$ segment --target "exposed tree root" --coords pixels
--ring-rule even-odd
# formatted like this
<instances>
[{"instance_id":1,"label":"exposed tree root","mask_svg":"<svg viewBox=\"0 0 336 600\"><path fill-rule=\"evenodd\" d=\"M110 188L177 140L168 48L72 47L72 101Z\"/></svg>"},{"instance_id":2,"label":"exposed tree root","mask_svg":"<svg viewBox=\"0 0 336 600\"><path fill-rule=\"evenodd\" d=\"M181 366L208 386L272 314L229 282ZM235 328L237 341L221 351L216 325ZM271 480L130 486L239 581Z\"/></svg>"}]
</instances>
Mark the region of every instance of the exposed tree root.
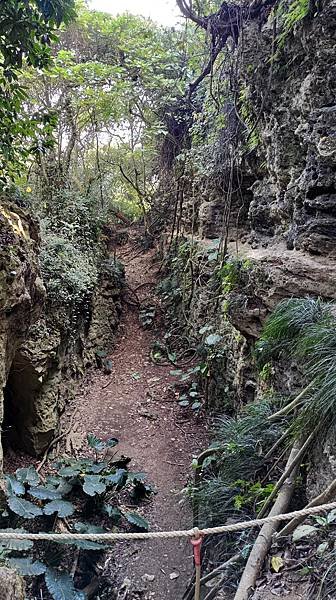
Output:
<instances>
[{"instance_id":1,"label":"exposed tree root","mask_svg":"<svg viewBox=\"0 0 336 600\"><path fill-rule=\"evenodd\" d=\"M272 542L272 537L276 530L276 524L265 524L262 528L255 542L249 557L239 584L234 600L248 600L250 594L254 588L261 569ZM273 507L270 512L270 516L275 516L286 511L290 502L295 486L295 478L299 468L303 445L299 442L295 442L287 462L285 470L285 474L289 474L283 482Z\"/></svg>"},{"instance_id":2,"label":"exposed tree root","mask_svg":"<svg viewBox=\"0 0 336 600\"><path fill-rule=\"evenodd\" d=\"M315 429L309 436L304 443L302 439L294 444L292 451L289 458L284 472L275 486L272 492L264 504L258 515L258 519L264 517L270 505L286 480L289 477L296 466L299 465L307 451L314 438L316 434L317 430ZM292 456L294 450L296 448L295 457ZM291 456L293 460L290 460Z\"/></svg>"},{"instance_id":3,"label":"exposed tree root","mask_svg":"<svg viewBox=\"0 0 336 600\"><path fill-rule=\"evenodd\" d=\"M270 10L277 2L277 0L255 0L250 3L244 3L240 5L233 2L223 2L217 11L206 16L197 13L193 8L192 3L185 0L177 0L177 4L182 13L186 18L190 19L207 32L211 40L211 50L209 60L202 72L189 86L189 100L194 93L199 85L207 76L211 74L218 56L225 46L230 37L236 45L245 21L256 20L261 23L266 21Z\"/></svg>"},{"instance_id":4,"label":"exposed tree root","mask_svg":"<svg viewBox=\"0 0 336 600\"><path fill-rule=\"evenodd\" d=\"M308 508L321 505L321 504L328 503L332 498L336 496L336 479L334 479L332 483L319 495L312 500L305 508ZM287 523L283 528L277 535L277 537L283 537L291 534L305 519L305 517L296 517Z\"/></svg>"},{"instance_id":5,"label":"exposed tree root","mask_svg":"<svg viewBox=\"0 0 336 600\"><path fill-rule=\"evenodd\" d=\"M75 419L77 417L78 411L78 407L73 413L71 417L70 423L68 429L52 440L45 452L41 461L37 467L36 470L39 474L47 460L50 450L59 442L65 437L70 434L71 430L72 430ZM43 478L40 474L40 476L43 481Z\"/></svg>"},{"instance_id":6,"label":"exposed tree root","mask_svg":"<svg viewBox=\"0 0 336 600\"><path fill-rule=\"evenodd\" d=\"M314 382L311 382L309 385L304 388L296 398L280 410L269 417L269 421L273 421L277 420L277 419L287 415L298 406L302 402L304 397L309 390L313 387Z\"/></svg>"}]
</instances>

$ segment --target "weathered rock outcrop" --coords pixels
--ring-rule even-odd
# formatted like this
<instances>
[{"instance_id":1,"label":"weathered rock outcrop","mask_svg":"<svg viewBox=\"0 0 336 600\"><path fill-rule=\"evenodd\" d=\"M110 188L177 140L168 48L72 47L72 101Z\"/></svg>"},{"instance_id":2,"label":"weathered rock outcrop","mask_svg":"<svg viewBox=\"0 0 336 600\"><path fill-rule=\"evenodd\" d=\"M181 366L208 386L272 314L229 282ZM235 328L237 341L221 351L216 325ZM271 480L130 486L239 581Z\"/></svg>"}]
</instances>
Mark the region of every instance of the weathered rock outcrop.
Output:
<instances>
[{"instance_id":1,"label":"weathered rock outcrop","mask_svg":"<svg viewBox=\"0 0 336 600\"><path fill-rule=\"evenodd\" d=\"M266 25L261 33L256 26L250 25L246 31L243 74L249 101L256 118L261 115L258 125L260 145L257 149L258 163L264 163L261 174L252 187L253 197L249 211L249 221L254 241L261 242L274 236L284 239L289 249L301 249L313 255L336 256L336 184L335 180L336 158L336 75L335 52L336 2L331 0L320 3L320 10L297 24L295 30L289 34L271 67L268 59L271 55L273 33L270 25ZM247 68L252 62L254 70Z\"/></svg>"},{"instance_id":2,"label":"weathered rock outcrop","mask_svg":"<svg viewBox=\"0 0 336 600\"><path fill-rule=\"evenodd\" d=\"M17 350L13 359L7 383L7 393L8 421L11 428L10 441L15 447L19 447L34 455L41 454L53 438L58 429L59 419L67 403L73 396L76 390L76 383L83 375L87 367L96 365L96 351L103 351L108 353L112 348L121 310L120 297L123 281L123 267L117 267L113 261L104 261L97 285L92 298L89 313L85 312L74 320L74 316L70 318L66 310L58 308L47 302L45 311L41 318L30 327L25 341Z\"/></svg>"},{"instance_id":3,"label":"weathered rock outcrop","mask_svg":"<svg viewBox=\"0 0 336 600\"><path fill-rule=\"evenodd\" d=\"M39 237L38 228L27 212L6 200L1 200L0 205L0 342L0 420L2 424L4 417L4 398L3 393L14 357L18 349L23 342L31 325L38 317L42 309L45 295L45 290L40 275L37 255L39 243Z\"/></svg>"},{"instance_id":4,"label":"weathered rock outcrop","mask_svg":"<svg viewBox=\"0 0 336 600\"><path fill-rule=\"evenodd\" d=\"M200 274L196 259L193 266L197 283L190 286L188 260L184 266L176 288L185 287L192 298L182 309L188 309L187 326L201 345L205 339L197 332L206 324L222 336L224 357L217 358L212 370L212 397L217 407L227 408L228 402L248 401L262 392L263 384L258 377L251 350L267 316L283 298L312 296L336 301L336 51L335 46L336 0L326 0L319 3L315 13L298 19L280 42L281 28L276 31L274 21L270 20L261 27L256 23L247 23L237 48L231 48L235 85L241 96L233 102L228 91L228 102L222 108L224 127L222 131L214 131L211 139L213 154L207 147L195 148L209 160L209 167L200 170L204 178L191 196L186 185L183 215L186 239L191 241L190 230L197 245L196 254L203 266ZM218 275L210 284L212 267L217 265L211 258L212 238L221 238L228 255L224 258L230 270ZM291 366L280 365L274 379L281 380L279 391L289 395L302 384L298 373L291 372ZM325 480L335 476L335 449L332 439L328 439L318 460L325 462ZM321 478L321 486L314 482L314 494L321 490L324 483ZM242 121L250 135L247 140ZM289 9L285 2L281 10Z\"/></svg>"},{"instance_id":5,"label":"weathered rock outcrop","mask_svg":"<svg viewBox=\"0 0 336 600\"><path fill-rule=\"evenodd\" d=\"M0 202L0 420L3 430L2 441L5 446L18 447L33 454L41 454L47 446L57 431L60 415L63 411L66 403L74 394L76 380L83 376L86 368L96 364L96 351L103 351L107 353L111 350L121 310L120 296L123 285L123 268L112 261L103 262L97 284L88 304L82 309L79 305L75 311L65 306L56 306L46 296L46 291L41 278L38 258L40 242L39 227L27 212L8 199ZM2 463L2 447L0 459Z\"/></svg>"}]
</instances>

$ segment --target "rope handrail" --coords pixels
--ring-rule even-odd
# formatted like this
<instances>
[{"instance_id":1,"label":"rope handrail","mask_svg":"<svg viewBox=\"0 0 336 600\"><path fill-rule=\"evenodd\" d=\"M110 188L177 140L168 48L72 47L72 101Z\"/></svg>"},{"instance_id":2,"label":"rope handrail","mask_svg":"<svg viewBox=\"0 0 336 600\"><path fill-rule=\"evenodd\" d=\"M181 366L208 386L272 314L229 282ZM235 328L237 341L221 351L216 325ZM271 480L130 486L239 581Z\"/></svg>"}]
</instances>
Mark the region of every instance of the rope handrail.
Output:
<instances>
[{"instance_id":1,"label":"rope handrail","mask_svg":"<svg viewBox=\"0 0 336 600\"><path fill-rule=\"evenodd\" d=\"M31 533L7 532L0 529L0 540L20 540L41 541L68 542L85 541L109 543L124 540L138 540L159 539L190 538L240 531L263 525L272 523L276 524L283 521L288 521L297 517L306 516L311 516L326 511L336 509L336 502L334 502L314 507L302 509L297 511L256 519L214 527L201 529L196 528L185 530L162 531L156 532L108 533L84 533L80 534L76 533Z\"/></svg>"}]
</instances>

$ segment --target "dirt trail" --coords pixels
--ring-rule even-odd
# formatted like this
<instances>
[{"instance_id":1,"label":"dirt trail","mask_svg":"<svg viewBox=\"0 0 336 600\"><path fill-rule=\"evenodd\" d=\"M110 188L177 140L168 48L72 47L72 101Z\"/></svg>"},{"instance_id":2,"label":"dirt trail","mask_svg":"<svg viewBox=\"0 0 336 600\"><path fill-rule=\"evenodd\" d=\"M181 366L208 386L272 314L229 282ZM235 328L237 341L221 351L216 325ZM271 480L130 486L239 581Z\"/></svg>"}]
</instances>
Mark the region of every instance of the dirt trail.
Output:
<instances>
[{"instance_id":1,"label":"dirt trail","mask_svg":"<svg viewBox=\"0 0 336 600\"><path fill-rule=\"evenodd\" d=\"M172 384L177 379L170 375L173 365L157 366L150 359L151 346L155 338L154 333L143 329L139 324L138 311L130 306L125 305L115 350L111 357L113 368L112 376L95 375L85 398L76 404L80 408L77 419L83 431L93 433L102 438L116 436L120 441L120 452L132 457L131 470L147 472L149 481L155 486L157 493L141 511L150 523L152 530L166 530L192 527L190 508L182 500L181 492L191 472L190 467L192 457L206 445L206 426L194 417L187 417L177 403L172 390ZM192 569L192 555L190 542L176 540L139 543L120 543L114 549L109 560L109 570L117 581L118 589L125 583L131 590L121 598L162 599L177 600L181 598ZM141 300L152 295L157 275L157 268L153 263L153 251L139 253L139 248L128 244L120 249L118 258L126 265L127 285L134 289L146 282L152 282L149 286L142 287L139 294Z\"/></svg>"}]
</instances>

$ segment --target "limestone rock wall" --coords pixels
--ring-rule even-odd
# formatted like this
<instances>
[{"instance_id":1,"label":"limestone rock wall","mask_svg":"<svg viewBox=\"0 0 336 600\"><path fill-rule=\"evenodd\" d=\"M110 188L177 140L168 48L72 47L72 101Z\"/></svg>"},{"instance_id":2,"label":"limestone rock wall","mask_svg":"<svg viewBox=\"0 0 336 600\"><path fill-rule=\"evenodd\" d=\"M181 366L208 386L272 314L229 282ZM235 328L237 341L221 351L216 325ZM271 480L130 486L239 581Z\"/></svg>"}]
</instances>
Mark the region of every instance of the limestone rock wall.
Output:
<instances>
[{"instance_id":1,"label":"limestone rock wall","mask_svg":"<svg viewBox=\"0 0 336 600\"><path fill-rule=\"evenodd\" d=\"M188 322L192 324L197 343L204 343L198 331L206 323L223 336L224 357L213 366L211 392L215 407L226 410L257 397L264 391L264 382L260 380L251 351L267 316L283 298L312 296L336 301L336 49L335 42L336 20L336 0L321 0L316 12L298 23L285 39L283 48L276 48L273 25L270 21L260 28L259 24L247 23L237 51L240 57L239 84L244 91L245 107L258 139L256 146L243 157L240 173L240 194L232 193L227 247L229 259L239 275L225 281L223 289L216 288L221 300L213 311L214 294L209 285L211 274L211 260L208 275L202 273L189 304ZM186 191L184 216L186 240L190 240L191 218L194 209L194 238L198 245L197 251L205 264L208 260L213 238L221 238L228 209L226 188L221 193L214 178L207 181L196 196L189 199ZM311 470L311 489L315 495L336 475L335 444L332 435L326 441L316 461L318 468ZM273 374L275 386L282 394L290 394L303 383L294 365L279 365L278 372ZM226 154L226 141L238 127L227 105L225 109L228 116L226 130L220 133L223 156L217 170L222 169L223 181L228 181L228 158Z\"/></svg>"},{"instance_id":2,"label":"limestone rock wall","mask_svg":"<svg viewBox=\"0 0 336 600\"><path fill-rule=\"evenodd\" d=\"M230 209L229 239L247 243L254 248L262 248L281 243L293 253L293 261L298 250L310 255L336 259L336 66L335 54L336 0L321 0L315 13L298 22L285 38L283 47L279 47L278 39L281 29L274 35L274 24L270 19L261 29L258 23L247 23L232 60L239 60L237 84L244 100L243 111L256 140L253 148L244 146L243 124L237 117L237 107L229 99L222 110L226 121L226 127L217 133L216 158L217 163L211 180L198 187L193 197L185 190L184 222L186 232L190 231L191 217L195 211L194 222L199 238L216 238L224 234L223 221ZM241 139L234 155L243 157L237 172L233 171L232 194L228 199L228 186L232 156L227 149L237 139Z\"/></svg>"},{"instance_id":3,"label":"limestone rock wall","mask_svg":"<svg viewBox=\"0 0 336 600\"><path fill-rule=\"evenodd\" d=\"M285 240L288 249L301 250L313 255L336 256L336 178L336 75L335 46L336 6L335 0L323 0L317 12L298 24L292 33L288 35L283 48L279 50L271 72L267 56L271 55L273 33L269 24L264 27L261 33L256 26L249 26L246 32L243 73L243 78L255 116L261 114L258 129L260 137L260 146L256 151L258 164L265 162L261 170L262 177L258 177L252 187L253 198L249 209L248 226L256 242L272 243L272 237ZM252 62L254 69L248 67Z\"/></svg>"},{"instance_id":4,"label":"limestone rock wall","mask_svg":"<svg viewBox=\"0 0 336 600\"><path fill-rule=\"evenodd\" d=\"M39 237L38 228L27 212L7 200L3 199L0 202L0 422L3 423L4 413L4 399L3 392L14 357L18 349L23 342L31 325L38 317L42 310L45 296L45 290L40 275L37 255L39 243ZM1 464L2 462L2 449L1 451Z\"/></svg>"},{"instance_id":5,"label":"limestone rock wall","mask_svg":"<svg viewBox=\"0 0 336 600\"><path fill-rule=\"evenodd\" d=\"M34 455L39 455L44 451L57 432L60 418L66 404L76 393L76 382L81 379L88 367L96 366L96 351L110 352L112 348L121 310L120 296L123 284L123 271L120 266L118 272L113 261L105 261L102 266L98 284L94 293L89 314L84 313L75 319L61 308L57 308L47 303L44 313L37 322L30 327L25 341L17 350L13 359L7 382L7 421L10 428L9 443Z\"/></svg>"},{"instance_id":6,"label":"limestone rock wall","mask_svg":"<svg viewBox=\"0 0 336 600\"><path fill-rule=\"evenodd\" d=\"M82 377L87 367L96 366L96 352L103 349L107 353L111 351L121 310L120 296L122 291L124 274L122 267L109 260L103 262L98 282L88 307L78 307L75 313L66 307L55 307L46 297L46 292L40 274L38 257L40 242L38 224L30 217L28 212L9 200L1 200L0 205L0 421L3 430L2 443L4 447L20 448L34 455L42 454L58 430L59 419L67 401L74 395L77 381ZM2 447L0 443L0 471L2 464Z\"/></svg>"}]
</instances>

